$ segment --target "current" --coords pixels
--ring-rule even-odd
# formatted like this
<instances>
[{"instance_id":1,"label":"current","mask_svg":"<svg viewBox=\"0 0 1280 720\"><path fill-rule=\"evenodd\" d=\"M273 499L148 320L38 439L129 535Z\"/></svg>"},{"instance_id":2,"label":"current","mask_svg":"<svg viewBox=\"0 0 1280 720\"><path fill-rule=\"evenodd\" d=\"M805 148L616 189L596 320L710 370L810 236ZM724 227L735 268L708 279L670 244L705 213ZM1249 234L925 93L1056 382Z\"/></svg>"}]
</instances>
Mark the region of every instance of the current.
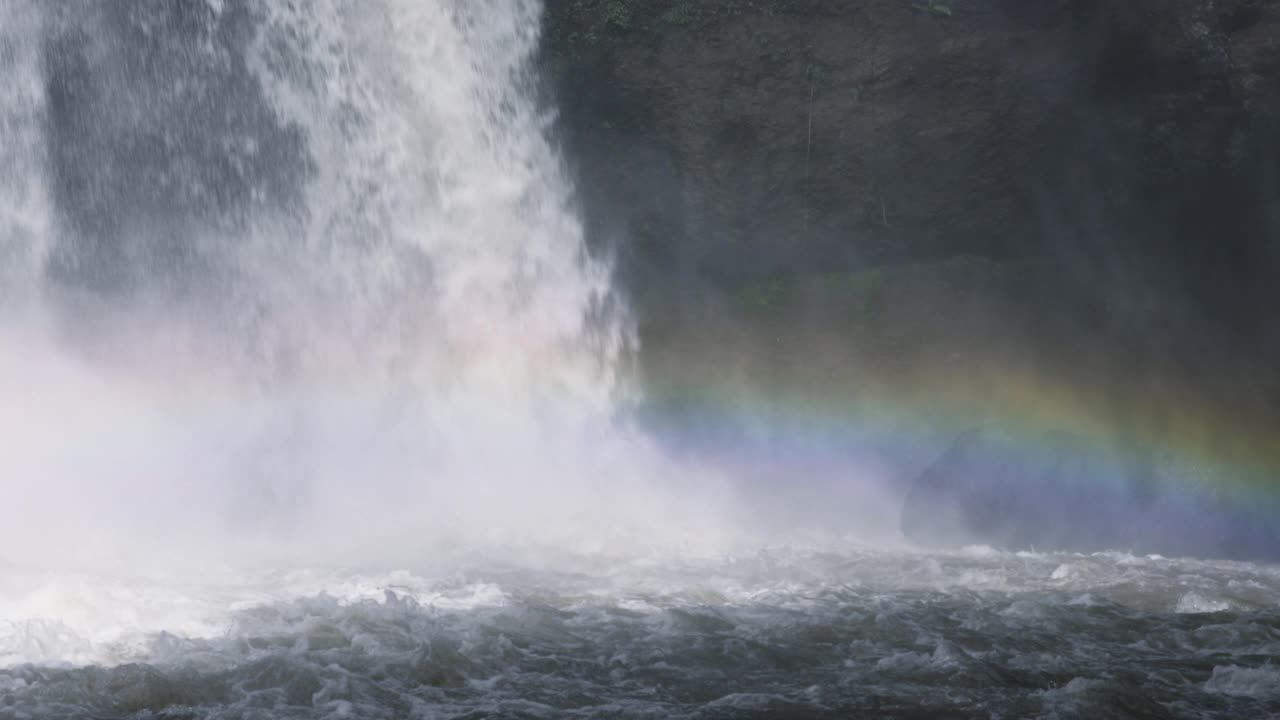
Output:
<instances>
[{"instance_id":1,"label":"current","mask_svg":"<svg viewBox=\"0 0 1280 720\"><path fill-rule=\"evenodd\" d=\"M827 547L775 547L711 558L659 556L475 556L429 571L358 572L315 569L176 577L76 574L6 568L0 608L0 630L0 716L19 718L776 718L1022 718L1264 718L1280 713L1280 615L1274 606L1280 575L1276 567L1127 555L1008 553L978 546L947 554Z\"/></svg>"}]
</instances>

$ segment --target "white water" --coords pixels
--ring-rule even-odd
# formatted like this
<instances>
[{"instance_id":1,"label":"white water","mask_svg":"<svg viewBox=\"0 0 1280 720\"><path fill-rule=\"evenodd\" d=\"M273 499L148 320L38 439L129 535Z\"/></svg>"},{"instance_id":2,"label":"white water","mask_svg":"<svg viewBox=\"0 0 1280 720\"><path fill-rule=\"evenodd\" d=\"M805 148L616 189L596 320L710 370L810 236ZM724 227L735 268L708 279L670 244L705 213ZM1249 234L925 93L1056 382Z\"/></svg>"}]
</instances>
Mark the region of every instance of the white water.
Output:
<instances>
[{"instance_id":1,"label":"white water","mask_svg":"<svg viewBox=\"0 0 1280 720\"><path fill-rule=\"evenodd\" d=\"M1121 554L1004 553L980 546L953 553L900 553L825 545L820 548L771 548L714 560L607 557L561 558L556 570L529 570L524 557L474 557L431 573L306 570L208 575L201 579L41 572L10 574L0 598L0 618L56 607L59 617L0 623L0 711L19 717L163 717L166 712L204 718L281 717L435 718L440 717L921 717L1270 717L1280 702L1280 672L1271 661L1280 650L1274 599L1280 588L1276 568ZM111 668L82 670L58 663L109 663Z\"/></svg>"},{"instance_id":2,"label":"white water","mask_svg":"<svg viewBox=\"0 0 1280 720\"><path fill-rule=\"evenodd\" d=\"M49 211L45 203L41 129L43 98L39 69L38 33L40 17L37 7L31 3L14 1L0 6L0 67L4 68L4 82L0 84L0 168L4 169L0 174L0 308L29 300L33 282L43 259L49 228Z\"/></svg>"},{"instance_id":3,"label":"white water","mask_svg":"<svg viewBox=\"0 0 1280 720\"><path fill-rule=\"evenodd\" d=\"M243 59L278 126L301 131L310 164L297 207L275 207L255 188L244 218L183 223L181 240L201 262L173 270L152 252L132 250L133 282L125 291L104 291L49 277L41 261L54 250L74 256L87 240L55 203L43 129L54 126L41 53L63 52L41 40L79 22L90 39L81 42L108 100L92 107L94 132L154 132L166 142L186 129L130 99L128 58L108 6L4 3L4 104L0 209L5 287L27 291L0 312L0 481L0 561L10 567L203 575L208 564L233 568L334 564L393 566L483 547L540 547L579 551L700 547L718 542L711 482L673 493L670 467L616 415L628 392L619 370L632 341L631 324L610 286L610 266L589 254L559 158L546 136L551 117L535 103L529 65L537 46L540 5L530 0L418 0L249 2L255 33ZM170 147L161 167L200 192L200 148ZM207 142L246 164L261 152L262 131L219 138L211 121ZM205 74L233 66L227 49L206 38L182 51ZM205 79L181 66L151 82L180 94ZM58 620L60 613L25 604L6 619ZM147 232L162 221L121 210L121 226ZM224 22L239 4L209 2L208 27ZM144 184L150 177L107 177L107 183Z\"/></svg>"}]
</instances>

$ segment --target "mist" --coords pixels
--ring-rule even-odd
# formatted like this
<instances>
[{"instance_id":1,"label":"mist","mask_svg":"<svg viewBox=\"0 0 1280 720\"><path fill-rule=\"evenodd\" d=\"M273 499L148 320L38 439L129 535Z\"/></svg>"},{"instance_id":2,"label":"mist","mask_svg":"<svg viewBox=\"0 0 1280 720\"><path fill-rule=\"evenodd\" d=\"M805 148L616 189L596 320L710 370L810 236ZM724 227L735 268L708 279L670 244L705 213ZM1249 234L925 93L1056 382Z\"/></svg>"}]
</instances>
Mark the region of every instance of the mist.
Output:
<instances>
[{"instance_id":1,"label":"mist","mask_svg":"<svg viewBox=\"0 0 1280 720\"><path fill-rule=\"evenodd\" d=\"M21 158L50 193L7 197L15 220L5 236L17 255L34 258L4 316L3 474L12 488L3 507L6 556L27 564L145 567L153 559L189 567L218 557L265 565L279 560L391 565L429 549L524 542L566 549L661 546L716 526L715 478L682 477L623 416L629 384L618 369L633 340L627 308L610 288L610 269L588 253L556 158L543 132L544 113L514 85L537 42L536 6L483 4L463 10L392 3L364 12L322 1L290 10L245 4L14 5L7 12L39 29L6 38L26 60L8 71L46 76L48 94L24 97L15 114L21 132L49 139L52 155Z\"/></svg>"}]
</instances>

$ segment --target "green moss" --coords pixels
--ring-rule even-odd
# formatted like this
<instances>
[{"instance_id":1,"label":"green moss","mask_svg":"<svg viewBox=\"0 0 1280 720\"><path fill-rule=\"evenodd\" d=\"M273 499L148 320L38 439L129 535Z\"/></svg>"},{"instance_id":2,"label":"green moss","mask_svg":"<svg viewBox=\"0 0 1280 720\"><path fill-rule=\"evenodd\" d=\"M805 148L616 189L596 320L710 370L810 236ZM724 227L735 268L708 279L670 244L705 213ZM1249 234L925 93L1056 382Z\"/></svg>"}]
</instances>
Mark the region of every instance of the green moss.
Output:
<instances>
[{"instance_id":1,"label":"green moss","mask_svg":"<svg viewBox=\"0 0 1280 720\"><path fill-rule=\"evenodd\" d=\"M739 290L734 295L735 299L740 303L750 309L759 310L767 310L776 309L782 305L782 299L786 293L783 281L778 279L774 279L766 282L750 285Z\"/></svg>"},{"instance_id":2,"label":"green moss","mask_svg":"<svg viewBox=\"0 0 1280 720\"><path fill-rule=\"evenodd\" d=\"M663 21L671 25L684 26L689 25L695 18L695 8L690 0L677 0L661 16Z\"/></svg>"},{"instance_id":3,"label":"green moss","mask_svg":"<svg viewBox=\"0 0 1280 720\"><path fill-rule=\"evenodd\" d=\"M632 22L632 10L626 0L609 0L605 8L605 22L610 26L622 30L630 29Z\"/></svg>"},{"instance_id":4,"label":"green moss","mask_svg":"<svg viewBox=\"0 0 1280 720\"><path fill-rule=\"evenodd\" d=\"M800 275L776 278L742 287L733 292L732 297L747 314L764 314L771 315L787 310L797 300L821 303L846 316L862 321L873 319L882 309L890 271L878 267L864 270L816 275Z\"/></svg>"},{"instance_id":5,"label":"green moss","mask_svg":"<svg viewBox=\"0 0 1280 720\"><path fill-rule=\"evenodd\" d=\"M857 315L866 318L871 316L881 307L884 291L887 285L887 272L881 268L872 268L867 270L845 273L838 273L822 276L823 289Z\"/></svg>"}]
</instances>

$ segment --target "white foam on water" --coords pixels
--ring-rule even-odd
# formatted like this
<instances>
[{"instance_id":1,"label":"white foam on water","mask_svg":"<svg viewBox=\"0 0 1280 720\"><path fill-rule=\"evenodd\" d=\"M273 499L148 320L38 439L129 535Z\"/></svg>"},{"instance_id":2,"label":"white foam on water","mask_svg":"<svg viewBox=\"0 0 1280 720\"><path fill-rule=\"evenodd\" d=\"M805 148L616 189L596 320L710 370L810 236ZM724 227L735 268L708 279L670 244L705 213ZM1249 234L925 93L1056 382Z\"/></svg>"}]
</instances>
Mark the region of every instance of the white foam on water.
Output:
<instances>
[{"instance_id":1,"label":"white foam on water","mask_svg":"<svg viewBox=\"0 0 1280 720\"><path fill-rule=\"evenodd\" d=\"M1231 609L1231 604L1224 600L1214 599L1206 597L1200 593L1192 591L1184 595L1179 599L1175 608L1175 612L1192 614L1221 612Z\"/></svg>"},{"instance_id":2,"label":"white foam on water","mask_svg":"<svg viewBox=\"0 0 1280 720\"><path fill-rule=\"evenodd\" d=\"M1169 593L1183 581L1220 589L1241 576L1260 585L1262 598L1278 591L1265 566L1168 560L1142 562L1138 576L1122 557L1094 556L1101 568L1086 587L1096 601L1084 606L1067 603L1050 571L1071 557L1046 553L1033 559L1006 553L910 555L868 549L775 547L763 552L708 559L587 555L521 566L480 556L434 571L361 572L337 569L247 572L240 566L203 577L3 570L0 616L29 618L0 624L0 698L20 717L132 716L181 705L200 718L250 715L323 716L345 707L361 717L434 717L526 711L530 702L550 716L564 714L696 717L710 709L765 710L782 713L856 715L865 711L869 692L887 707L1072 717L1125 703L1152 702L1117 677L1139 664L1178 660L1179 673L1157 677L1150 693L1194 716L1204 707L1249 717L1273 697L1274 671L1257 661L1280 651L1274 631L1246 615L1197 626L1172 611ZM970 589L955 580L978 566L1005 577L1004 589Z\"/></svg>"},{"instance_id":3,"label":"white foam on water","mask_svg":"<svg viewBox=\"0 0 1280 720\"><path fill-rule=\"evenodd\" d=\"M1262 667L1251 668L1232 665L1214 667L1212 677L1205 684L1206 691L1230 695L1260 698L1270 698L1280 696L1280 668L1270 664Z\"/></svg>"}]
</instances>

